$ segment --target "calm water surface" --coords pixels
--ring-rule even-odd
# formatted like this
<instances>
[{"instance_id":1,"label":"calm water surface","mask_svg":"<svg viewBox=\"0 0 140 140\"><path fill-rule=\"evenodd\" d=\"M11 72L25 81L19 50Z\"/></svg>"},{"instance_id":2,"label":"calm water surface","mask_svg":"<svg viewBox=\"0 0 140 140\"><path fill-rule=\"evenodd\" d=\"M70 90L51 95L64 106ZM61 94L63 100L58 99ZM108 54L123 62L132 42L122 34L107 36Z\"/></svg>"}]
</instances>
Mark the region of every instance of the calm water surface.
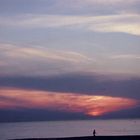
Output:
<instances>
[{"instance_id":1,"label":"calm water surface","mask_svg":"<svg viewBox=\"0 0 140 140\"><path fill-rule=\"evenodd\" d=\"M0 123L0 140L10 139L17 138L31 138L36 137L36 138L40 137L44 138L51 137L60 137L79 136L88 136L92 135L93 128L94 129L96 129L97 133L97 135L139 135L140 133L140 119L135 119L137 120L96 120L76 121L59 121L39 122L30 122L4 123Z\"/></svg>"}]
</instances>

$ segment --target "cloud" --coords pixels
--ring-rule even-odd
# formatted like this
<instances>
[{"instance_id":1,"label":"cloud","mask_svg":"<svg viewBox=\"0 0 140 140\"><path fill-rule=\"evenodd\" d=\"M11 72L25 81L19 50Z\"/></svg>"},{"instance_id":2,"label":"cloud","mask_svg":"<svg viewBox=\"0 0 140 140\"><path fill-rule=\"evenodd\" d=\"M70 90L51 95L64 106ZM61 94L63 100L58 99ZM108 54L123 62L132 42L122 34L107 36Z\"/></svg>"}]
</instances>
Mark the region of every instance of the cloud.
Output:
<instances>
[{"instance_id":1,"label":"cloud","mask_svg":"<svg viewBox=\"0 0 140 140\"><path fill-rule=\"evenodd\" d=\"M137 14L120 14L116 15L98 16L74 16L54 15L26 15L22 16L22 15L10 18L1 18L0 21L0 25L3 26L11 27L28 28L35 28L33 29L40 28L61 28L78 29L91 31L98 32L119 32L126 33L134 35L140 35L139 25L140 27L139 15Z\"/></svg>"},{"instance_id":2,"label":"cloud","mask_svg":"<svg viewBox=\"0 0 140 140\"><path fill-rule=\"evenodd\" d=\"M109 112L113 112L116 111L130 108L134 107L138 105L138 101L136 100L124 98L105 96L99 96L83 95L79 95L72 93L59 93L51 92L45 91L47 92L40 91L13 89L0 89L0 108L3 109L12 109L10 108L17 109L23 108L32 109L44 109L57 110L69 112L80 112L88 115L95 116L99 116Z\"/></svg>"},{"instance_id":3,"label":"cloud","mask_svg":"<svg viewBox=\"0 0 140 140\"><path fill-rule=\"evenodd\" d=\"M0 79L0 88L16 88L29 90L46 91L55 92L59 94L60 93L73 93L86 95L101 96L107 96L116 97L129 98L140 99L140 78L136 78L120 76L109 76L93 74L78 73L74 73L68 74L68 73L64 75L50 76L39 76L41 77L26 76L22 77L16 76L10 77L12 76L1 76Z\"/></svg>"},{"instance_id":4,"label":"cloud","mask_svg":"<svg viewBox=\"0 0 140 140\"><path fill-rule=\"evenodd\" d=\"M59 14L68 15L72 14L83 15L105 15L109 13L113 14L115 13L119 13L123 11L130 13L139 11L139 6L138 8L139 2L139 0L127 0L127 2L123 0L69 0L71 1L65 0L39 0L41 1L34 0L30 0L26 6L27 7L23 7L24 4L25 6L25 2L21 0L20 1L14 0L12 1L4 1L0 2L0 6L1 13L17 14L22 13L38 13ZM7 9L7 10L4 9L8 8Z\"/></svg>"},{"instance_id":5,"label":"cloud","mask_svg":"<svg viewBox=\"0 0 140 140\"><path fill-rule=\"evenodd\" d=\"M49 77L0 77L0 121L26 121L41 120L80 119L88 119L93 117L110 118L135 118L139 117L140 94L140 79L136 78L134 79L122 78L109 77L101 75L84 75L79 73L77 74L65 75Z\"/></svg>"},{"instance_id":6,"label":"cloud","mask_svg":"<svg viewBox=\"0 0 140 140\"><path fill-rule=\"evenodd\" d=\"M124 54L126 56L121 56L118 54L108 53L104 53L105 51L100 52L96 53L91 51L89 55L85 52L76 51L67 49L63 50L55 49L51 49L50 46L44 46L17 44L0 43L0 75L6 76L7 75L11 76L15 75L20 76L45 76L60 75L68 73L77 73L75 72L84 73L96 73L106 75L124 75L129 77L134 76L139 76L139 70L140 68L138 59L139 55L131 54L130 52L129 56ZM121 57L121 59L119 58L117 57ZM119 61L122 60L124 61Z\"/></svg>"},{"instance_id":7,"label":"cloud","mask_svg":"<svg viewBox=\"0 0 140 140\"><path fill-rule=\"evenodd\" d=\"M76 70L75 71L82 69L83 65L85 66L86 65L95 61L82 54L76 52L59 50L49 49L45 48L47 47L33 46L35 47L27 46L21 45L23 46L21 46L9 44L0 44L0 50L1 54L0 59L1 57L0 68L1 66L0 74L3 75L37 75L50 75L59 73L63 73L72 71Z\"/></svg>"},{"instance_id":8,"label":"cloud","mask_svg":"<svg viewBox=\"0 0 140 140\"><path fill-rule=\"evenodd\" d=\"M122 0L83 0L85 1L77 0L73 0L69 1L63 0L59 1L55 0L53 4L51 5L51 9L52 9L51 13L56 14L67 14L85 15L104 15L120 13L137 13L139 12L139 8L136 6L139 5L139 0L128 0L127 2ZM49 10L48 12L50 12Z\"/></svg>"},{"instance_id":9,"label":"cloud","mask_svg":"<svg viewBox=\"0 0 140 140\"><path fill-rule=\"evenodd\" d=\"M114 55L110 58L115 59L121 59L128 60L128 59L132 60L133 59L140 60L140 56L138 55L126 54L122 54L120 55Z\"/></svg>"},{"instance_id":10,"label":"cloud","mask_svg":"<svg viewBox=\"0 0 140 140\"><path fill-rule=\"evenodd\" d=\"M129 5L139 2L139 0L128 0L127 2L123 0L83 0L85 1L77 0L72 0L71 4L72 3L75 3L77 5L83 5L81 6L88 5L93 5L91 6L98 5L117 5L115 4L124 5ZM61 1L65 2L63 0Z\"/></svg>"},{"instance_id":11,"label":"cloud","mask_svg":"<svg viewBox=\"0 0 140 140\"><path fill-rule=\"evenodd\" d=\"M75 52L66 51L58 50L48 49L44 47L38 46L30 47L32 46L21 46L10 44L0 44L0 48L2 56L4 54L8 56L14 57L18 57L25 58L23 57L34 58L38 57L43 58L50 59L60 61L58 60L63 61L74 62L76 63L88 60L90 60L89 58L79 53Z\"/></svg>"}]
</instances>

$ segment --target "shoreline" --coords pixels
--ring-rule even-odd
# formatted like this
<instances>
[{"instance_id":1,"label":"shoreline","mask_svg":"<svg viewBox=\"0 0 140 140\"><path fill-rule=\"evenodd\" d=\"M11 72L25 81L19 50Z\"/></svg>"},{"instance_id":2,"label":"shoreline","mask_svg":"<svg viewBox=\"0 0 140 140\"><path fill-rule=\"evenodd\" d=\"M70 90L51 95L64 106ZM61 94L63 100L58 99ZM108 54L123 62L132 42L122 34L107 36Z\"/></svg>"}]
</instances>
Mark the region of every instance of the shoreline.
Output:
<instances>
[{"instance_id":1,"label":"shoreline","mask_svg":"<svg viewBox=\"0 0 140 140\"><path fill-rule=\"evenodd\" d=\"M14 139L10 139L13 140L140 140L140 135L127 135L125 136L89 136L75 137L70 137L56 138L28 138Z\"/></svg>"}]
</instances>

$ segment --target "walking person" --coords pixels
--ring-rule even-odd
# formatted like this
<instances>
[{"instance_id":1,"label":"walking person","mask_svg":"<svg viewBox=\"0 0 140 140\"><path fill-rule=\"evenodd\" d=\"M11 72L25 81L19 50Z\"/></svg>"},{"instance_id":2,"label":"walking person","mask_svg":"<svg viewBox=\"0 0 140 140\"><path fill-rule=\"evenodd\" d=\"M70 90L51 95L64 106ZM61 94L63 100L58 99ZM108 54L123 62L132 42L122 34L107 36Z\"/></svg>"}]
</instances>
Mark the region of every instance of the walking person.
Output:
<instances>
[{"instance_id":1,"label":"walking person","mask_svg":"<svg viewBox=\"0 0 140 140\"><path fill-rule=\"evenodd\" d=\"M93 132L93 136L96 136L96 132L94 128Z\"/></svg>"}]
</instances>

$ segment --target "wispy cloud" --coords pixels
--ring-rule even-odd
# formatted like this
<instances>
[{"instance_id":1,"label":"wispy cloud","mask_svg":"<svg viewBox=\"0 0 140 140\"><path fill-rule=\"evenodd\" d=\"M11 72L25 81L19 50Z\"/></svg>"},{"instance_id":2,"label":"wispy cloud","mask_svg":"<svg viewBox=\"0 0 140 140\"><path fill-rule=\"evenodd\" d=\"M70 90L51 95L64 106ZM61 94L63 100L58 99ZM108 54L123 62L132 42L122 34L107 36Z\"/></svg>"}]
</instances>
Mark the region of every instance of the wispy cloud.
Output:
<instances>
[{"instance_id":1,"label":"wispy cloud","mask_svg":"<svg viewBox=\"0 0 140 140\"><path fill-rule=\"evenodd\" d=\"M73 52L59 51L51 49L41 48L37 48L23 47L19 48L21 47L13 47L15 48L6 48L6 53L5 51L6 56L15 58L19 58L24 59L24 58L33 59L40 59L38 58L42 59L58 61L62 61L76 63L84 62L85 61L90 60L89 58L79 53ZM12 51L10 50L12 49Z\"/></svg>"},{"instance_id":2,"label":"wispy cloud","mask_svg":"<svg viewBox=\"0 0 140 140\"><path fill-rule=\"evenodd\" d=\"M140 60L140 55L136 55L128 54L122 54L120 55L114 55L110 57L113 59L124 59L129 60L127 59L134 60L132 59Z\"/></svg>"},{"instance_id":3,"label":"wispy cloud","mask_svg":"<svg viewBox=\"0 0 140 140\"><path fill-rule=\"evenodd\" d=\"M30 76L44 76L69 73L77 72L105 74L105 75L112 74L116 75L121 74L123 74L129 76L139 76L139 68L140 70L139 62L136 60L139 60L139 55L131 54L102 54L101 56L95 55L91 56L87 56L86 54L74 51L53 49L48 48L45 46L25 45L19 44L21 45L9 44L2 44L1 42L0 47L0 53L1 51L0 60L0 75L9 75ZM132 60L130 64L130 61L127 60ZM114 60L118 60L114 62ZM125 61L120 61L123 60Z\"/></svg>"},{"instance_id":4,"label":"wispy cloud","mask_svg":"<svg viewBox=\"0 0 140 140\"><path fill-rule=\"evenodd\" d=\"M0 44L0 49L2 53L0 54L4 54L8 56L15 57L24 57L33 58L37 57L49 59L60 61L74 62L76 63L84 61L91 60L91 59L84 55L77 52L68 51L49 49L45 48L47 47L37 46L33 46L35 47L29 46L21 46L10 44Z\"/></svg>"},{"instance_id":5,"label":"wispy cloud","mask_svg":"<svg viewBox=\"0 0 140 140\"><path fill-rule=\"evenodd\" d=\"M26 6L27 7L23 7L23 4L25 4L23 0L20 0L20 2L16 0L12 0L12 3L11 1L1 2L0 0L1 11L4 11L4 13L10 13L8 14L15 13L30 13L34 12L56 14L79 14L86 14L97 15L106 14L110 12L113 13L118 13L122 11L132 12L134 9L135 13L140 8L136 6L139 5L140 0L126 0L128 1L120 0L69 0L71 1L65 0L39 0L41 1L30 0ZM19 6L16 6L17 5ZM8 7L10 8L7 8Z\"/></svg>"},{"instance_id":6,"label":"wispy cloud","mask_svg":"<svg viewBox=\"0 0 140 140\"><path fill-rule=\"evenodd\" d=\"M140 35L140 28L139 30L140 24L140 16L137 14L118 14L118 15L98 16L72 16L52 15L27 15L15 17L3 18L0 19L0 25L3 26L11 27L30 28L70 28L79 29L97 32L119 32L131 34L136 35Z\"/></svg>"},{"instance_id":7,"label":"wispy cloud","mask_svg":"<svg viewBox=\"0 0 140 140\"><path fill-rule=\"evenodd\" d=\"M78 0L70 0L72 1L61 0L59 1L55 0L52 7L54 10L55 12L55 9L58 13L65 14L69 13L74 14L72 13L78 14L97 15L107 15L108 13L112 13L112 14L125 12L126 13L137 13L139 11L137 7L138 4L139 6L139 0L128 0L127 2L123 0L82 0L84 1Z\"/></svg>"},{"instance_id":8,"label":"wispy cloud","mask_svg":"<svg viewBox=\"0 0 140 140\"><path fill-rule=\"evenodd\" d=\"M93 116L98 116L107 113L120 110L127 109L133 107L134 107L138 104L138 100L124 98L105 96L97 96L83 95L79 95L72 93L59 93L59 94L54 92L34 91L18 89L0 89L0 107L1 109L10 108L24 108L29 109L38 108L56 110L70 112L79 112Z\"/></svg>"},{"instance_id":9,"label":"wispy cloud","mask_svg":"<svg viewBox=\"0 0 140 140\"><path fill-rule=\"evenodd\" d=\"M138 2L138 0L127 0L127 2L123 0L85 0L83 1L79 0L75 0L75 4L76 3L83 4L94 4L92 5L97 4L104 5L117 4L130 4ZM73 1L74 3L74 0L72 0ZM63 0L63 2L64 2L64 1Z\"/></svg>"},{"instance_id":10,"label":"wispy cloud","mask_svg":"<svg viewBox=\"0 0 140 140\"><path fill-rule=\"evenodd\" d=\"M1 68L0 73L11 74L15 74L32 75L46 75L50 74L70 72L72 71L81 69L82 65L86 65L87 64L92 63L95 61L90 58L82 54L76 52L59 50L47 49L46 47L36 46L33 47L29 46L24 46L8 44L0 44L0 50L1 54L0 59L1 57L2 62L0 62L0 66Z\"/></svg>"}]
</instances>

